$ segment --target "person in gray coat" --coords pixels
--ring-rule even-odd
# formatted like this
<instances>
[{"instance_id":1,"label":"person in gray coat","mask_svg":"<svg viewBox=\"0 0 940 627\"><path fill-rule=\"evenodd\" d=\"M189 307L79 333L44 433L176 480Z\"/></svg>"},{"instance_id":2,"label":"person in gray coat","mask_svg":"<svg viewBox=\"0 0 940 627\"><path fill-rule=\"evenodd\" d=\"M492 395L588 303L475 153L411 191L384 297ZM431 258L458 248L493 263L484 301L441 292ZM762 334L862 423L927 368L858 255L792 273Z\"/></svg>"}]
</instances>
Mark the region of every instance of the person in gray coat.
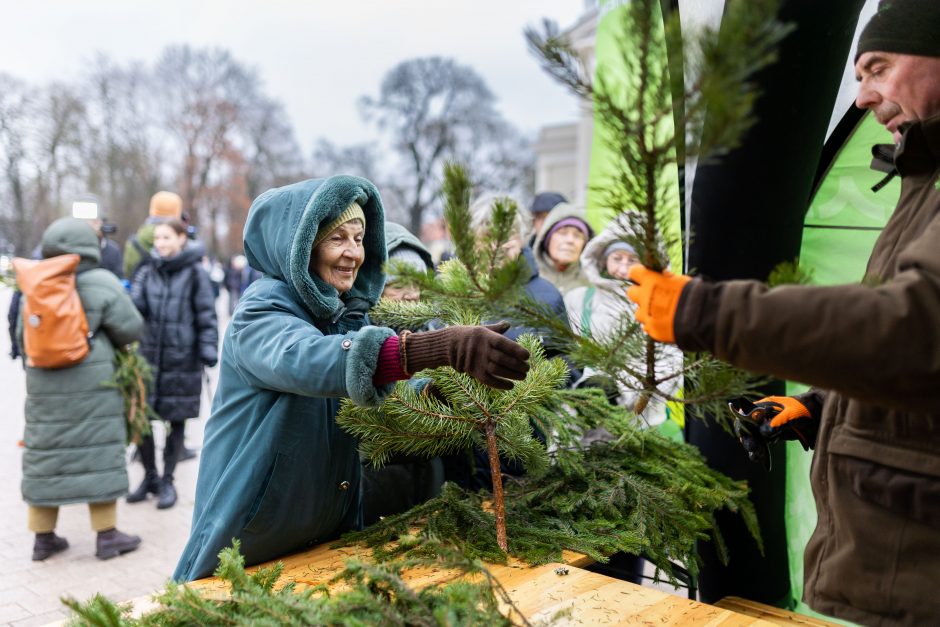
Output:
<instances>
[{"instance_id":1,"label":"person in gray coat","mask_svg":"<svg viewBox=\"0 0 940 627\"><path fill-rule=\"evenodd\" d=\"M609 341L620 333L625 322L633 321L635 306L626 298L627 277L630 267L640 262L636 252L627 241L626 230L619 222L614 221L586 245L580 259L581 270L591 285L572 289L565 296L565 303L572 329L580 335L591 337L601 342ZM674 347L665 346L657 349L657 373L665 380L657 387L664 396L676 396L682 384L682 376L667 377L682 368L682 353ZM659 426L667 420L667 404L660 397L653 397L637 418L644 427ZM629 389L622 383L618 385L617 404L632 408L640 395L640 391ZM574 386L579 387L592 380L598 373L591 367L585 369L581 378ZM645 358L641 357L631 366L641 373L646 369Z\"/></svg>"},{"instance_id":2,"label":"person in gray coat","mask_svg":"<svg viewBox=\"0 0 940 627\"><path fill-rule=\"evenodd\" d=\"M28 506L28 526L35 535L32 559L39 562L68 547L68 540L55 534L59 506L83 502L89 505L92 528L97 532L96 555L99 559L108 559L136 549L141 541L139 537L122 533L116 529L116 499L127 493L128 481L125 459L126 426L122 396L117 389L102 385L114 375L115 350L139 339L143 329L143 321L118 279L111 272L99 267L100 247L96 232L87 222L73 218L63 218L51 223L41 239L42 258L78 253L80 261L77 271L76 286L93 337L89 354L77 365L60 369L26 368L27 395L25 413L22 495ZM22 348L22 324L19 320L17 338Z\"/></svg>"}]
</instances>

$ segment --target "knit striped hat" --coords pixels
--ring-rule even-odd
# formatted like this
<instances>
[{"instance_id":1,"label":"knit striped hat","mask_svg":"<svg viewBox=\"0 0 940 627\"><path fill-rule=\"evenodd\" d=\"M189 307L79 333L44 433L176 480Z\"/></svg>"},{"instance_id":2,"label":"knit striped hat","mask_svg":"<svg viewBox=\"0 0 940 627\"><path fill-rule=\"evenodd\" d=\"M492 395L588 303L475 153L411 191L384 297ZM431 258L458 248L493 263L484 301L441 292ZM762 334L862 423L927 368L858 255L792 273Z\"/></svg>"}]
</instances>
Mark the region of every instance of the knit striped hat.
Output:
<instances>
[{"instance_id":1,"label":"knit striped hat","mask_svg":"<svg viewBox=\"0 0 940 627\"><path fill-rule=\"evenodd\" d=\"M325 239L336 229L347 222L357 219L361 221L364 229L366 225L365 216L363 210L359 204L354 201L337 217L328 223L319 227L312 246L314 248Z\"/></svg>"}]
</instances>

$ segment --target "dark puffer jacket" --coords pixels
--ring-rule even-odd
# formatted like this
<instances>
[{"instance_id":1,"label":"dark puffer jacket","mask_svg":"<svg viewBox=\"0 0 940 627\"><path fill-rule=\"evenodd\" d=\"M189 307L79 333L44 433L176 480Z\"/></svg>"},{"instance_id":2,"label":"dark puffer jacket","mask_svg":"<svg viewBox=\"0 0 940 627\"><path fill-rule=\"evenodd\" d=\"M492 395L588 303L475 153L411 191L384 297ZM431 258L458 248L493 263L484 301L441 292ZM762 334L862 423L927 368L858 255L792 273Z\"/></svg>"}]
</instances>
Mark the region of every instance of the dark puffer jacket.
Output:
<instances>
[{"instance_id":1,"label":"dark puffer jacket","mask_svg":"<svg viewBox=\"0 0 940 627\"><path fill-rule=\"evenodd\" d=\"M210 279L200 264L199 248L188 244L180 254L170 259L155 258L140 270L132 289L132 299L147 323L140 351L154 369L154 387L151 394L151 404L161 418L171 421L179 421L199 415L203 366L214 366L217 360L218 332L214 295Z\"/></svg>"}]
</instances>

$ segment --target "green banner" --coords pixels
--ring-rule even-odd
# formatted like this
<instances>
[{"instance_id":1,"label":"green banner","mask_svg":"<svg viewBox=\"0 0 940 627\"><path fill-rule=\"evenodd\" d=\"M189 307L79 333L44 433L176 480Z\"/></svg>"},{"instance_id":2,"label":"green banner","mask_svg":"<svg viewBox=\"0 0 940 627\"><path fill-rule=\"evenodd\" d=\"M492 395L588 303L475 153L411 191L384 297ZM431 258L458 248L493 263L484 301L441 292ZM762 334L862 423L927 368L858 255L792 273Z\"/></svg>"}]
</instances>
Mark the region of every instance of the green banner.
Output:
<instances>
[{"instance_id":1,"label":"green banner","mask_svg":"<svg viewBox=\"0 0 940 627\"><path fill-rule=\"evenodd\" d=\"M600 84L599 77L603 77L615 100L618 93L634 93L639 88L637 76L629 76L625 70L624 56L636 54L636 46L630 46L623 28L623 13L628 8L626 4L612 0L601 3L595 42L595 86ZM608 224L612 217L612 209L603 205L603 189L614 181L623 167L619 157L609 141L609 130L595 119L590 157L586 206L587 217L592 227L599 232ZM680 233L682 220L679 187L678 168L674 165L664 172L659 184L663 191L659 208L660 226L668 240L675 243L668 251L672 269L681 271L683 256ZM666 115L660 122L657 130L664 138L675 133L673 116ZM662 17L660 13L658 22L662 25Z\"/></svg>"}]
</instances>

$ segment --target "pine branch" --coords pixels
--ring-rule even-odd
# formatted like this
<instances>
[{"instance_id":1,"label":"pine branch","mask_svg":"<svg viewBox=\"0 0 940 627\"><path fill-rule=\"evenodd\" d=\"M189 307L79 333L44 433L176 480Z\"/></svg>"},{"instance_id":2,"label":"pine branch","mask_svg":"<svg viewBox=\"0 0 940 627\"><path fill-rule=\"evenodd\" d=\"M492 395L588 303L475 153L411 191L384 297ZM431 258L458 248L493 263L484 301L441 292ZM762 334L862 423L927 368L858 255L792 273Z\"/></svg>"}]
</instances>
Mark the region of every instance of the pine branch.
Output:
<instances>
[{"instance_id":1,"label":"pine branch","mask_svg":"<svg viewBox=\"0 0 940 627\"><path fill-rule=\"evenodd\" d=\"M472 259L475 253L476 243L473 237L469 207L472 188L472 184L468 170L462 166L453 162L447 162L444 166L443 174L442 193L444 200L444 215L447 223L453 230L451 236L458 258L463 259ZM471 271L469 275L474 285L479 289L478 277Z\"/></svg>"},{"instance_id":2,"label":"pine branch","mask_svg":"<svg viewBox=\"0 0 940 627\"><path fill-rule=\"evenodd\" d=\"M519 338L520 344L530 350L530 371L524 381L508 391L492 389L446 366L427 371L429 381L420 393L413 385L401 383L379 408L360 407L345 401L336 419L340 427L362 440L360 451L376 465L381 465L395 452L432 457L483 445L489 458L493 488L497 541L502 550L508 550L502 495L501 457L521 462L528 471L540 471L547 466L548 458L540 443L533 436L528 414L549 401L553 392L565 379L568 370L560 360L547 360L538 338L528 335Z\"/></svg>"},{"instance_id":3,"label":"pine branch","mask_svg":"<svg viewBox=\"0 0 940 627\"><path fill-rule=\"evenodd\" d=\"M514 624L500 610L501 603L512 611L515 619L528 624L506 592L480 561L466 557L453 546L429 539L421 548L402 558L380 564L352 558L328 584L297 591L293 582L275 588L283 569L282 563L259 569L252 574L246 573L238 542L222 551L216 575L229 584L229 596L224 599L204 598L198 591L171 582L155 599L161 607L138 618L130 618L131 607L116 604L99 595L83 605L70 598L62 601L76 614L70 623L101 627L217 625L259 625L264 626L297 625L411 625L422 626L486 624L507 625ZM454 571L453 577L417 590L407 583L404 576L407 571L421 568Z\"/></svg>"},{"instance_id":4,"label":"pine branch","mask_svg":"<svg viewBox=\"0 0 940 627\"><path fill-rule=\"evenodd\" d=\"M510 554L534 564L560 559L563 548L581 552L601 561L618 550L644 555L671 577L673 563L684 563L694 574L697 569L695 542L713 534L713 514L722 508L741 513L758 543L760 538L745 484L731 480L709 468L695 448L668 440L652 431L627 428L614 443L598 443L585 450L580 464L567 467L555 464L542 473L531 474L506 484L506 518ZM377 559L405 556L426 537L459 544L466 556L501 563L505 558L491 534L495 515L482 509L484 494L472 494L446 483L442 495L405 513L386 518L370 528L344 536L344 542L358 542L374 548ZM401 545L401 538L412 539Z\"/></svg>"},{"instance_id":5,"label":"pine branch","mask_svg":"<svg viewBox=\"0 0 940 627\"><path fill-rule=\"evenodd\" d=\"M113 377L101 385L117 388L123 397L125 417L127 425L127 443L139 443L143 437L151 433L151 420L161 419L148 403L148 387L153 384L152 370L148 362L139 354L137 342L115 352L115 371Z\"/></svg>"}]
</instances>

